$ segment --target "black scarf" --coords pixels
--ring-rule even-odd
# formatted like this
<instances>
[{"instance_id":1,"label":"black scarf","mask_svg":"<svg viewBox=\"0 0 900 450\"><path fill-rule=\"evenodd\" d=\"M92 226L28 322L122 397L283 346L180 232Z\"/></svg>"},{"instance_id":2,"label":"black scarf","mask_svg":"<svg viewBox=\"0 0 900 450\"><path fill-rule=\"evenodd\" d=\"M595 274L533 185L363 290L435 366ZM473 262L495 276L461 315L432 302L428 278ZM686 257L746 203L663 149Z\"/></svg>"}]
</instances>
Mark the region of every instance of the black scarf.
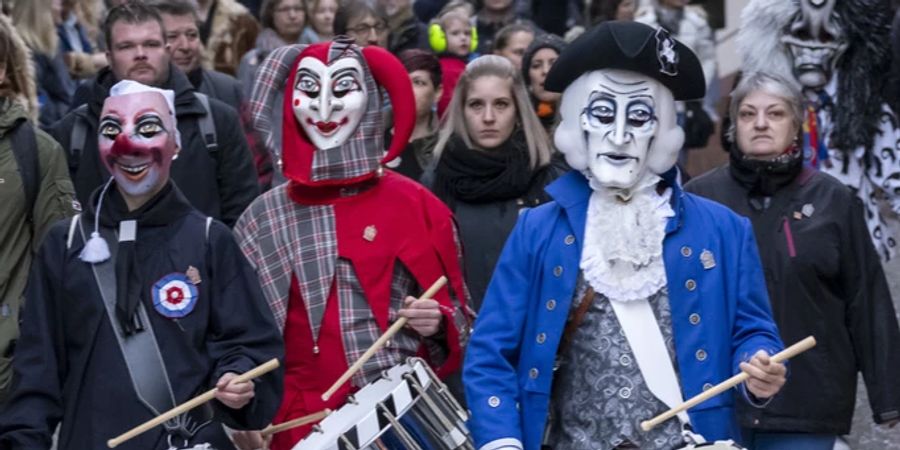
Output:
<instances>
[{"instance_id":1,"label":"black scarf","mask_svg":"<svg viewBox=\"0 0 900 450\"><path fill-rule=\"evenodd\" d=\"M802 172L803 162L802 152L798 147L793 147L774 159L768 160L763 160L747 158L733 143L730 150L730 172L732 176L738 183L747 188L751 197L771 197L780 189L790 184Z\"/></svg>"},{"instance_id":2,"label":"black scarf","mask_svg":"<svg viewBox=\"0 0 900 450\"><path fill-rule=\"evenodd\" d=\"M460 137L453 135L448 142L437 165L434 186L434 193L452 208L454 199L472 203L486 203L520 197L529 191L534 172L530 165L528 151L523 132L518 129L507 141L496 148L486 151L469 148Z\"/></svg>"},{"instance_id":3,"label":"black scarf","mask_svg":"<svg viewBox=\"0 0 900 450\"><path fill-rule=\"evenodd\" d=\"M140 239L141 230L150 227L157 227L169 225L191 211L192 207L170 180L163 189L138 209L130 211L118 190L112 185L108 191L100 209L100 223L102 227L118 230L119 222L129 220L137 220L137 232L136 239ZM145 289L137 259L135 246L137 241L126 241L117 243L118 250L115 262L116 284L116 314L126 336L144 329L136 314L139 303L149 295L149 289ZM91 204L96 206L96 197L99 193L98 189Z\"/></svg>"}]
</instances>

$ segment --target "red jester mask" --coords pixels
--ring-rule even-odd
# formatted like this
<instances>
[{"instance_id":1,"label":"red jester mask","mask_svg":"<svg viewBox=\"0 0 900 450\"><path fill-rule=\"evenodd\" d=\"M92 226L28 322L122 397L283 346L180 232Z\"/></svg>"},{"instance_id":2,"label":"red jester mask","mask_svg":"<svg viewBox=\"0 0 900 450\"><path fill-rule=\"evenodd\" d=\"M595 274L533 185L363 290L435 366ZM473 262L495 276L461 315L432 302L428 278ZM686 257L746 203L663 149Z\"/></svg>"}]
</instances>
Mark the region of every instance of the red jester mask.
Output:
<instances>
[{"instance_id":1,"label":"red jester mask","mask_svg":"<svg viewBox=\"0 0 900 450\"><path fill-rule=\"evenodd\" d=\"M121 95L112 95L105 100L101 114L98 129L98 141L101 160L115 179L117 185L125 194L136 197L144 196L157 192L168 180L172 162L178 150L178 143L175 119L169 102L160 90L150 90L135 92L133 86L128 86Z\"/></svg>"},{"instance_id":2,"label":"red jester mask","mask_svg":"<svg viewBox=\"0 0 900 450\"><path fill-rule=\"evenodd\" d=\"M365 84L365 73L358 59L349 57L339 59L328 65L315 58L305 58L299 61L293 95L293 106L295 117L313 144L320 149L330 149L342 145L353 135L360 123L367 109L367 90Z\"/></svg>"}]
</instances>

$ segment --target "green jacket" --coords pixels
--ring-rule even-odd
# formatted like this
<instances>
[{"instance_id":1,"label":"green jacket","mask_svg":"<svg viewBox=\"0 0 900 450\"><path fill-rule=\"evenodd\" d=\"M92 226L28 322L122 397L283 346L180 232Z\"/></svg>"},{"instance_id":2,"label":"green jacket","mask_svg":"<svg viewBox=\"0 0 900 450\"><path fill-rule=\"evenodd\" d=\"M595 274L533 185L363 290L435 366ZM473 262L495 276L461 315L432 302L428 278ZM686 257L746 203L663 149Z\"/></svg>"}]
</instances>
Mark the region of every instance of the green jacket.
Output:
<instances>
[{"instance_id":1,"label":"green jacket","mask_svg":"<svg viewBox=\"0 0 900 450\"><path fill-rule=\"evenodd\" d=\"M74 201L74 188L70 180L64 152L60 145L44 132L35 128L40 175L40 184L33 208L34 228L27 222L25 195L16 160L12 150L10 134L16 121L27 116L25 109L17 103L0 98L0 206L0 293L0 405L4 402L12 374L11 363L12 343L18 335L18 318L33 254L39 246L40 239L53 223L74 214L79 207Z\"/></svg>"}]
</instances>

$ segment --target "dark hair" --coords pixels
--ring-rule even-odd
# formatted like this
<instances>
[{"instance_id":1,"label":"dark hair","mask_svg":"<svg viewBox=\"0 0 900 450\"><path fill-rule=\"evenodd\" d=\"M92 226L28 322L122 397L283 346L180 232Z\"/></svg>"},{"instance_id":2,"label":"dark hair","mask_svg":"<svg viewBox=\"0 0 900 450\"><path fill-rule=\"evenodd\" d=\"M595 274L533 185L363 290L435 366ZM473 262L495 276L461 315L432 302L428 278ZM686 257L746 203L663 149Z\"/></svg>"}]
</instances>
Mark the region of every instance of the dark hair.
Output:
<instances>
[{"instance_id":1,"label":"dark hair","mask_svg":"<svg viewBox=\"0 0 900 450\"><path fill-rule=\"evenodd\" d=\"M513 35L520 32L527 32L536 35L536 30L529 24L525 22L515 22L501 28L495 35L492 48L492 53L496 53L507 46Z\"/></svg>"},{"instance_id":2,"label":"dark hair","mask_svg":"<svg viewBox=\"0 0 900 450\"><path fill-rule=\"evenodd\" d=\"M406 69L408 73L420 70L428 72L433 85L436 88L442 84L442 72L439 60L435 54L429 51L418 49L408 49L399 53L398 57Z\"/></svg>"},{"instance_id":3,"label":"dark hair","mask_svg":"<svg viewBox=\"0 0 900 450\"><path fill-rule=\"evenodd\" d=\"M382 12L377 10L366 2L361 0L353 0L340 3L334 18L333 29L335 35L347 35L349 24L355 19L368 16L373 17L381 21L386 25L388 24L388 19Z\"/></svg>"},{"instance_id":4,"label":"dark hair","mask_svg":"<svg viewBox=\"0 0 900 450\"><path fill-rule=\"evenodd\" d=\"M596 25L603 22L616 19L618 7L625 0L592 0L589 8L587 12L587 25L590 26Z\"/></svg>"},{"instance_id":5,"label":"dark hair","mask_svg":"<svg viewBox=\"0 0 900 450\"><path fill-rule=\"evenodd\" d=\"M194 4L187 0L154 0L148 3L159 11L160 14L166 14L174 16L182 16L191 15L199 25L199 16L196 8Z\"/></svg>"},{"instance_id":6,"label":"dark hair","mask_svg":"<svg viewBox=\"0 0 900 450\"><path fill-rule=\"evenodd\" d=\"M121 22L132 24L138 24L153 21L158 22L161 32L163 42L166 42L166 37L165 28L159 11L153 6L139 0L127 0L127 1L109 10L103 24L102 29L104 36L105 34L107 48L112 50L112 28L116 23Z\"/></svg>"},{"instance_id":7,"label":"dark hair","mask_svg":"<svg viewBox=\"0 0 900 450\"><path fill-rule=\"evenodd\" d=\"M547 34L536 36L524 52L522 59L521 70L524 82L526 87L530 87L531 81L529 72L532 60L537 52L542 49L547 48L554 50L559 56L566 46L566 42L561 38L553 34Z\"/></svg>"},{"instance_id":8,"label":"dark hair","mask_svg":"<svg viewBox=\"0 0 900 450\"><path fill-rule=\"evenodd\" d=\"M263 0L260 10L260 22L263 27L266 28L274 29L274 14L276 9L285 0ZM306 3L306 0L300 0L305 19L305 23L308 23L308 12Z\"/></svg>"}]
</instances>

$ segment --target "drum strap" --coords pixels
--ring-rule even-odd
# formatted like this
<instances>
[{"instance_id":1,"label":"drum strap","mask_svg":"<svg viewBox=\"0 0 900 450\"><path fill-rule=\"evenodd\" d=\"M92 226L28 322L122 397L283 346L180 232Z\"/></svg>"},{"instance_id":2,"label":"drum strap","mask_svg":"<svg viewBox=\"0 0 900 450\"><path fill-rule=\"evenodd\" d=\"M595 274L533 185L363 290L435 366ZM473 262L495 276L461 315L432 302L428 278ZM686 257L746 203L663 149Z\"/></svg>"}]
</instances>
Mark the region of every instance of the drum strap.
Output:
<instances>
[{"instance_id":1,"label":"drum strap","mask_svg":"<svg viewBox=\"0 0 900 450\"><path fill-rule=\"evenodd\" d=\"M649 390L661 401L670 408L675 407L683 402L679 381L676 374L661 331L657 323L656 318L648 299L623 302L611 300L609 301L623 330ZM677 415L683 426L690 425L690 420L686 412L682 412Z\"/></svg>"},{"instance_id":2,"label":"drum strap","mask_svg":"<svg viewBox=\"0 0 900 450\"><path fill-rule=\"evenodd\" d=\"M116 316L116 285L115 262L119 243L135 239L137 225L135 221L121 221L117 237L110 228L99 227L99 231L107 242L110 250L111 258L103 262L92 265L93 273L103 300L110 321L126 363L134 389L139 399L155 416L174 407L175 401L169 379L152 326L143 303L139 304L138 316L144 330L126 337ZM85 233L79 219L79 226L83 240Z\"/></svg>"}]
</instances>

